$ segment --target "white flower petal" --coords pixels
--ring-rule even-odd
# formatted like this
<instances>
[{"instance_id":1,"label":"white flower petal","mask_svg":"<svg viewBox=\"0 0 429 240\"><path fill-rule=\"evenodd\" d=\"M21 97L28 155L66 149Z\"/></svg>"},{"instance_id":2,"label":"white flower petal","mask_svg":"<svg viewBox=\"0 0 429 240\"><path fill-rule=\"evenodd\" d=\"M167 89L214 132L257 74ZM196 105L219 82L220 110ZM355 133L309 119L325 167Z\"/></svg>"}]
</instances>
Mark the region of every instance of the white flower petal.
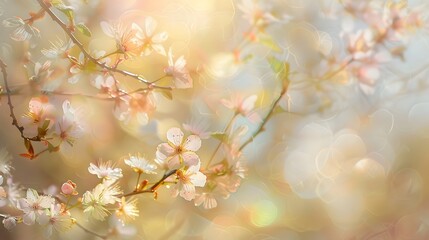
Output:
<instances>
[{"instance_id":1,"label":"white flower petal","mask_svg":"<svg viewBox=\"0 0 429 240\"><path fill-rule=\"evenodd\" d=\"M184 148L189 151L194 151L194 152L198 150L201 146L201 140L198 136L194 135L191 135L187 137L184 144Z\"/></svg>"},{"instance_id":2,"label":"white flower petal","mask_svg":"<svg viewBox=\"0 0 429 240\"><path fill-rule=\"evenodd\" d=\"M167 133L167 137L168 141L176 146L180 146L181 145L183 140L184 134L181 130L182 129L176 128L170 128Z\"/></svg>"}]
</instances>

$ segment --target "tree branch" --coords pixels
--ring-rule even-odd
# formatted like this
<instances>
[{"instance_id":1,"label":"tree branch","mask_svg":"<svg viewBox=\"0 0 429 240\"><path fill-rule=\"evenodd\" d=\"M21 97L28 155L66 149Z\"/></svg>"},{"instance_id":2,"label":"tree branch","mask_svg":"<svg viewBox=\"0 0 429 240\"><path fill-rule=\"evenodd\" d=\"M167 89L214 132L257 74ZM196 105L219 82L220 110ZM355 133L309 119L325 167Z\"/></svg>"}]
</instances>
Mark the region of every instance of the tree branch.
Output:
<instances>
[{"instance_id":1,"label":"tree branch","mask_svg":"<svg viewBox=\"0 0 429 240\"><path fill-rule=\"evenodd\" d=\"M149 189L141 191L136 191L125 194L124 194L118 197L127 197L136 195L144 193L155 193L159 186L169 177L177 173L177 169L174 170L172 170L164 174L164 176L157 182L151 187Z\"/></svg>"},{"instance_id":2,"label":"tree branch","mask_svg":"<svg viewBox=\"0 0 429 240\"><path fill-rule=\"evenodd\" d=\"M133 78L147 85L152 88L167 90L172 90L172 87L166 87L155 85L149 81L143 78L137 74L115 68L116 67L111 67L99 61L95 58L87 51L83 45L74 35L70 30L68 26L51 10L49 6L45 4L44 0L37 0L39 4L46 12L51 17L53 21L57 23L70 38L78 47L81 50L85 57L89 59L97 65L102 68L107 70L111 72L115 72L120 74L126 76Z\"/></svg>"},{"instance_id":3,"label":"tree branch","mask_svg":"<svg viewBox=\"0 0 429 240\"><path fill-rule=\"evenodd\" d=\"M32 141L41 141L41 138L38 136L30 138L25 136L24 133L24 127L20 126L18 123L18 121L14 112L14 107L12 103L11 96L11 91L8 84L8 80L7 69L6 71L7 66L1 58L0 60L0 66L2 73L6 91L7 94L8 104L10 112L10 116L12 119L12 125L16 127L20 133L21 138L25 140Z\"/></svg>"}]
</instances>

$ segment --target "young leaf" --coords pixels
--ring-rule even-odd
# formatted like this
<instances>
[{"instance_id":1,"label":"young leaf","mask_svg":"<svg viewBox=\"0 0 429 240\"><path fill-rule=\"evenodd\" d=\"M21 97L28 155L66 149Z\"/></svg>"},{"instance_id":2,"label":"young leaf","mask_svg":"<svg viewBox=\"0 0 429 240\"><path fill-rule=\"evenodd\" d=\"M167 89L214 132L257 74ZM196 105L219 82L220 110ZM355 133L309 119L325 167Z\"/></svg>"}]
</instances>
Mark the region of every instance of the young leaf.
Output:
<instances>
[{"instance_id":1,"label":"young leaf","mask_svg":"<svg viewBox=\"0 0 429 240\"><path fill-rule=\"evenodd\" d=\"M222 142L226 143L228 140L228 135L223 132L212 132L211 135L213 138L217 139Z\"/></svg>"},{"instance_id":2,"label":"young leaf","mask_svg":"<svg viewBox=\"0 0 429 240\"><path fill-rule=\"evenodd\" d=\"M89 29L84 23L80 23L75 26L77 30L83 34L88 37L92 37L90 36L92 35L90 30Z\"/></svg>"},{"instance_id":3,"label":"young leaf","mask_svg":"<svg viewBox=\"0 0 429 240\"><path fill-rule=\"evenodd\" d=\"M160 91L161 94L166 98L170 100L173 100L172 92L170 91Z\"/></svg>"},{"instance_id":4,"label":"young leaf","mask_svg":"<svg viewBox=\"0 0 429 240\"><path fill-rule=\"evenodd\" d=\"M268 36L264 36L259 39L259 42L263 45L267 47L268 47L274 51L279 52L281 52L281 48L278 45L272 38L273 37L266 35Z\"/></svg>"},{"instance_id":5,"label":"young leaf","mask_svg":"<svg viewBox=\"0 0 429 240\"><path fill-rule=\"evenodd\" d=\"M276 74L278 79L281 81L282 85L282 86L285 90L288 86L289 82L289 78L290 66L288 62L283 62L272 56L271 56L267 59L272 69Z\"/></svg>"}]
</instances>

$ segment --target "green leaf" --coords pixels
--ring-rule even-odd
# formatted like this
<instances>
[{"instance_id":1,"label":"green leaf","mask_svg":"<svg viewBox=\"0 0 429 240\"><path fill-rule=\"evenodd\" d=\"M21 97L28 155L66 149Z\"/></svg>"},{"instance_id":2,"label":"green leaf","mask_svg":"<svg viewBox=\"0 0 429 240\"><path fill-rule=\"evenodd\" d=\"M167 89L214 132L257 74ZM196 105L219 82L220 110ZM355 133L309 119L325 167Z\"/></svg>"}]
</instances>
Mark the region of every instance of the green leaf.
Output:
<instances>
[{"instance_id":1,"label":"green leaf","mask_svg":"<svg viewBox=\"0 0 429 240\"><path fill-rule=\"evenodd\" d=\"M281 52L282 49L279 46L272 38L271 36L268 35L261 37L259 40L260 43L265 46L268 47L274 51L279 52Z\"/></svg>"},{"instance_id":2,"label":"green leaf","mask_svg":"<svg viewBox=\"0 0 429 240\"><path fill-rule=\"evenodd\" d=\"M84 23L80 23L75 26L77 30L83 34L88 37L92 37L90 36L92 35L90 30L89 29Z\"/></svg>"},{"instance_id":3,"label":"green leaf","mask_svg":"<svg viewBox=\"0 0 429 240\"><path fill-rule=\"evenodd\" d=\"M68 6L64 4L61 0L56 0L51 2L53 6L66 15L71 22L75 21L74 20L74 8L72 6Z\"/></svg>"},{"instance_id":4,"label":"green leaf","mask_svg":"<svg viewBox=\"0 0 429 240\"><path fill-rule=\"evenodd\" d=\"M228 140L228 135L223 132L212 132L211 135L213 138L217 139L222 142L226 143Z\"/></svg>"},{"instance_id":5,"label":"green leaf","mask_svg":"<svg viewBox=\"0 0 429 240\"><path fill-rule=\"evenodd\" d=\"M272 56L271 56L267 59L273 71L276 73L277 77L281 82L283 89L287 89L289 82L290 64L287 62L283 62Z\"/></svg>"},{"instance_id":6,"label":"green leaf","mask_svg":"<svg viewBox=\"0 0 429 240\"><path fill-rule=\"evenodd\" d=\"M58 146L56 147L49 142L48 143L48 150L50 153L55 152L59 150L59 147Z\"/></svg>"},{"instance_id":7,"label":"green leaf","mask_svg":"<svg viewBox=\"0 0 429 240\"><path fill-rule=\"evenodd\" d=\"M170 100L173 100L173 96L171 91L166 90L164 92L164 90L159 92L166 98Z\"/></svg>"}]
</instances>

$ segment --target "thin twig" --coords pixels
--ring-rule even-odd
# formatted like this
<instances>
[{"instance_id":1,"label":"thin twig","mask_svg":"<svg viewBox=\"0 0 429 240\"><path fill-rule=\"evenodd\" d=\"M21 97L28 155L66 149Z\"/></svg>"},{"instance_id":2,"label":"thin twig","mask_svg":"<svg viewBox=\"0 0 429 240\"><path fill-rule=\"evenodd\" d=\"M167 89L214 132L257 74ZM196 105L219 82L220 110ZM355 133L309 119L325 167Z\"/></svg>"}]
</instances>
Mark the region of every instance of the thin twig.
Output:
<instances>
[{"instance_id":1,"label":"thin twig","mask_svg":"<svg viewBox=\"0 0 429 240\"><path fill-rule=\"evenodd\" d=\"M264 128L267 123L273 115L274 111L278 105L280 101L284 96L287 92L288 87L285 87L281 92L279 96L274 102L271 107L269 111L262 121L258 128L247 141L242 144L239 149L240 151L243 149L255 139L259 134L265 130L265 128Z\"/></svg>"},{"instance_id":2,"label":"thin twig","mask_svg":"<svg viewBox=\"0 0 429 240\"><path fill-rule=\"evenodd\" d=\"M206 168L208 168L216 155L216 154L222 145L223 142L221 141L219 141L219 143L215 149L206 165ZM225 128L223 132L226 133L231 126L233 124L234 120L238 114L236 113L234 113L234 115L228 123Z\"/></svg>"},{"instance_id":3,"label":"thin twig","mask_svg":"<svg viewBox=\"0 0 429 240\"><path fill-rule=\"evenodd\" d=\"M74 35L66 24L51 10L49 6L47 6L43 0L37 0L39 4L50 16L54 22L56 22L64 31L70 38L78 47L82 52L84 56L93 62L100 67L107 70L111 72L115 72L135 79L153 88L161 89L166 90L172 90L172 87L165 87L152 84L151 82L141 77L140 75L123 70L118 69L115 67L111 67L99 61L95 58L87 51L83 45Z\"/></svg>"},{"instance_id":4,"label":"thin twig","mask_svg":"<svg viewBox=\"0 0 429 240\"><path fill-rule=\"evenodd\" d=\"M121 195L120 198L123 197L127 197L136 195L144 193L155 193L158 188L162 183L163 185L164 180L165 180L172 175L176 174L177 170L172 170L166 173L165 173L163 177L151 187L149 189L140 191L136 191Z\"/></svg>"},{"instance_id":5,"label":"thin twig","mask_svg":"<svg viewBox=\"0 0 429 240\"><path fill-rule=\"evenodd\" d=\"M24 127L20 126L18 123L18 121L14 112L14 107L12 103L11 96L11 91L8 84L8 80L7 69L6 71L7 66L1 58L0 60L0 66L2 73L6 91L7 94L8 104L10 112L10 116L12 119L12 125L16 127L20 133L21 138L25 140L34 141L41 141L41 138L38 136L30 138L25 136L24 133Z\"/></svg>"}]
</instances>

